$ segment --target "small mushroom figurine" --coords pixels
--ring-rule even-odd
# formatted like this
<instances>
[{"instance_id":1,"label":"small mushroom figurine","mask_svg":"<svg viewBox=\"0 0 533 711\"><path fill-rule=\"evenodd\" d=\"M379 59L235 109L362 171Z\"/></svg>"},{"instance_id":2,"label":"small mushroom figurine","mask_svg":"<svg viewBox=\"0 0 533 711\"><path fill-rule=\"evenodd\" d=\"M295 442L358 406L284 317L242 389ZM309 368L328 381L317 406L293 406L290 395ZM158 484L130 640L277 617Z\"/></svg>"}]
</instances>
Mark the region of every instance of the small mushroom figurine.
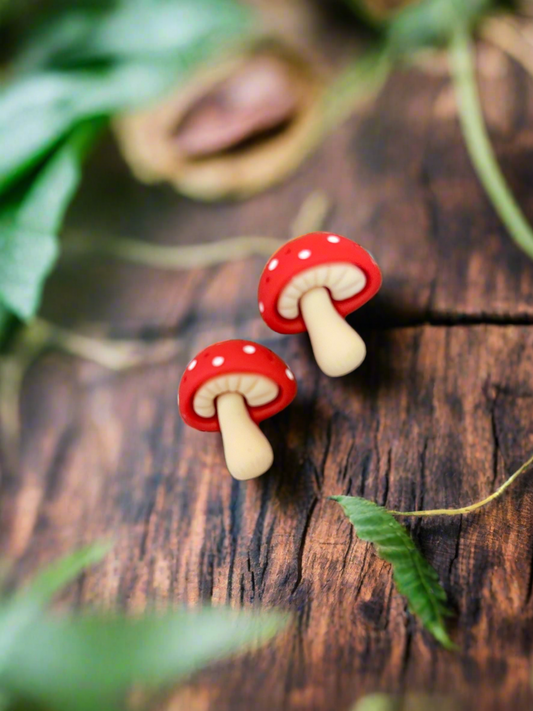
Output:
<instances>
[{"instance_id":1,"label":"small mushroom figurine","mask_svg":"<svg viewBox=\"0 0 533 711\"><path fill-rule=\"evenodd\" d=\"M373 257L363 248L345 237L327 232L314 232L294 239L276 251L267 264L261 276L258 293L260 312L267 325L276 332L290 334L308 331L316 361L323 372L330 376L342 376L354 370L365 360L366 348L362 339L343 319L374 296L381 286L381 272Z\"/></svg>"},{"instance_id":2,"label":"small mushroom figurine","mask_svg":"<svg viewBox=\"0 0 533 711\"><path fill-rule=\"evenodd\" d=\"M199 353L188 365L179 385L178 400L180 414L187 425L202 431L221 431L228 471L237 479L244 480L260 476L271 467L273 460L273 450L268 440L259 428L258 423L284 409L295 398L297 387L293 373L282 359L266 347L247 340L229 340L211 345Z\"/></svg>"}]
</instances>

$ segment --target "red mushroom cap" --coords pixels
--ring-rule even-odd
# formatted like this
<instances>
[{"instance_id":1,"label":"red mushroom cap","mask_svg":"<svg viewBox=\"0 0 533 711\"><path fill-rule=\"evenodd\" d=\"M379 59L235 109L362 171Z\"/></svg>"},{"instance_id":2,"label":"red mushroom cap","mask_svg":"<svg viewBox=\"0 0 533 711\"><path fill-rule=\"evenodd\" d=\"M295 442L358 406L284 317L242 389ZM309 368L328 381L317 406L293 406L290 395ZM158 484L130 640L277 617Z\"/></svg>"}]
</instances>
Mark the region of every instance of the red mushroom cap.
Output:
<instances>
[{"instance_id":1,"label":"red mushroom cap","mask_svg":"<svg viewBox=\"0 0 533 711\"><path fill-rule=\"evenodd\" d=\"M220 376L235 374L257 374L270 379L278 385L279 391L274 400L263 405L252 407L246 404L253 422L258 423L274 415L289 405L296 395L297 387L293 373L284 361L269 349L252 341L240 340L229 340L211 345L199 353L189 364L180 382L178 394L178 403L181 416L187 425L202 431L220 431L217 415L207 418L196 414L193 405L194 397L199 388L208 381Z\"/></svg>"},{"instance_id":2,"label":"red mushroom cap","mask_svg":"<svg viewBox=\"0 0 533 711\"><path fill-rule=\"evenodd\" d=\"M340 315L344 317L359 308L377 293L382 281L380 269L370 253L356 243L342 236L327 232L313 232L290 241L275 252L270 259L262 273L258 289L259 309L264 320L271 329L280 333L292 334L306 331L306 325L300 313L293 319L287 319L280 315L277 308L278 299L286 285L298 274L309 269L327 264L342 263L350 263L362 270L366 277L366 284L360 292L349 298L339 301L332 299L333 304Z\"/></svg>"}]
</instances>

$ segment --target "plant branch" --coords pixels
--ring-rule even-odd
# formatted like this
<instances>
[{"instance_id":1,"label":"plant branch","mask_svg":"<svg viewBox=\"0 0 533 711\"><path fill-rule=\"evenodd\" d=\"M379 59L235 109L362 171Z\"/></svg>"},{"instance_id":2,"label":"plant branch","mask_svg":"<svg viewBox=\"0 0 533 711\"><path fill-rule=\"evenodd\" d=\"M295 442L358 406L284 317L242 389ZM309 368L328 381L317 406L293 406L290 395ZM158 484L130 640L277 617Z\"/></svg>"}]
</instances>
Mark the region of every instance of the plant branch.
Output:
<instances>
[{"instance_id":1,"label":"plant branch","mask_svg":"<svg viewBox=\"0 0 533 711\"><path fill-rule=\"evenodd\" d=\"M515 242L529 257L533 259L533 231L510 190L497 162L483 118L478 91L476 86L470 38L462 27L455 32L449 47L450 62L458 103L459 116L466 145L475 170L496 211Z\"/></svg>"},{"instance_id":2,"label":"plant branch","mask_svg":"<svg viewBox=\"0 0 533 711\"><path fill-rule=\"evenodd\" d=\"M190 245L161 245L130 238L117 237L102 239L94 243L83 233L74 233L72 241L66 245L75 248L92 248L101 253L134 263L158 269L177 271L197 268L205 268L257 256L268 258L286 241L266 236L238 236L219 240L215 242ZM320 190L315 190L305 198L291 226L291 238L303 234L321 229L331 208L331 204L326 194Z\"/></svg>"},{"instance_id":3,"label":"plant branch","mask_svg":"<svg viewBox=\"0 0 533 711\"><path fill-rule=\"evenodd\" d=\"M453 516L467 514L471 513L487 505L502 495L519 477L533 466L533 455L528 460L519 467L497 490L487 497L473 504L460 508L440 509L416 511L409 511L405 512L393 510L389 510L390 513L396 516L423 517L436 516Z\"/></svg>"},{"instance_id":4,"label":"plant branch","mask_svg":"<svg viewBox=\"0 0 533 711\"><path fill-rule=\"evenodd\" d=\"M162 245L130 238L115 237L93 243L83 233L75 236L75 247L88 245L100 253L134 263L158 269L174 271L209 267L240 260L253 256L268 257L282 245L285 241L265 236L241 236L224 239L212 243L182 246Z\"/></svg>"},{"instance_id":5,"label":"plant branch","mask_svg":"<svg viewBox=\"0 0 533 711\"><path fill-rule=\"evenodd\" d=\"M179 353L181 345L176 339L167 339L154 345L145 343L141 340L110 339L88 336L78 332L66 329L37 317L28 328L26 338L31 340L33 331L45 334L44 346L54 346L64 352L87 360L114 371L121 371L132 367L154 363L159 363L174 357Z\"/></svg>"},{"instance_id":6,"label":"plant branch","mask_svg":"<svg viewBox=\"0 0 533 711\"><path fill-rule=\"evenodd\" d=\"M117 340L91 337L50 323L40 318L36 318L27 326L22 329L15 339L11 351L0 359L0 442L7 465L13 472L18 470L20 435L20 394L27 370L40 354L48 347L55 347L64 352L89 361L116 372L146 365L167 362L177 356L181 350L182 342L172 338L161 340L154 344L148 343L138 340Z\"/></svg>"}]
</instances>

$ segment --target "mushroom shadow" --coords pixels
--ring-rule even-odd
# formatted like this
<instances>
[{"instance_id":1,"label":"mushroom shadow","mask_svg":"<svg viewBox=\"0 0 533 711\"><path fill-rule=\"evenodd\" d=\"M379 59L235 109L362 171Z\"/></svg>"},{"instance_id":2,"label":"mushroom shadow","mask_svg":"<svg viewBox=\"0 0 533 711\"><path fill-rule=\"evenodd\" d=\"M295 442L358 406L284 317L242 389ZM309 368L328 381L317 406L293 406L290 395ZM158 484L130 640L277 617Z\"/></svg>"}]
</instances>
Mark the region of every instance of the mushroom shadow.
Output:
<instances>
[{"instance_id":1,"label":"mushroom shadow","mask_svg":"<svg viewBox=\"0 0 533 711\"><path fill-rule=\"evenodd\" d=\"M269 496L274 498L283 510L301 508L301 501L308 502L309 498L319 495L323 473L317 469L317 460L312 458L307 451L309 432L312 427L322 426L326 428L330 426L332 418L324 413L327 407L321 408L320 398L330 379L321 372L316 364L307 333L293 336L287 336L277 342L274 349L292 366L298 377L299 390L296 398L286 411L280 413L263 424L263 428L274 449L275 455L274 465L267 475L258 479L255 485L269 488ZM351 373L343 377L331 379L336 386L350 391L350 398L360 398L370 402L378 397L378 391L385 389L395 389L398 384L397 369L393 366L397 359L397 339L393 329L421 325L427 321L427 310L399 302L396 294L384 291L358 311L348 317L347 322L360 333L367 347L367 355L361 366Z\"/></svg>"},{"instance_id":2,"label":"mushroom shadow","mask_svg":"<svg viewBox=\"0 0 533 711\"><path fill-rule=\"evenodd\" d=\"M373 299L348 316L346 320L355 330L366 330L364 331L390 329L421 325L427 323L431 316L427 303L418 305L412 302L408 302L392 288L382 287Z\"/></svg>"},{"instance_id":3,"label":"mushroom shadow","mask_svg":"<svg viewBox=\"0 0 533 711\"><path fill-rule=\"evenodd\" d=\"M366 358L359 368L341 379L346 387L360 392L362 396L369 397L380 388L395 388L398 379L394 365L398 358L397 352L398 342L394 331L398 329L414 328L428 323L429 315L427 306L419 306L399 300L396 293L382 289L372 301L348 316L347 321L361 336L365 342L367 350Z\"/></svg>"},{"instance_id":4,"label":"mushroom shadow","mask_svg":"<svg viewBox=\"0 0 533 711\"><path fill-rule=\"evenodd\" d=\"M298 511L318 494L316 484L317 474L314 470L313 462L299 446L291 446L287 435L290 431L290 439L299 443L305 440L310 426L315 414L314 410L305 403L294 401L287 410L262 423L262 428L274 449L274 464L266 475L250 482L251 486L257 486L262 492L268 488L268 498L276 501L276 505L284 512Z\"/></svg>"}]
</instances>

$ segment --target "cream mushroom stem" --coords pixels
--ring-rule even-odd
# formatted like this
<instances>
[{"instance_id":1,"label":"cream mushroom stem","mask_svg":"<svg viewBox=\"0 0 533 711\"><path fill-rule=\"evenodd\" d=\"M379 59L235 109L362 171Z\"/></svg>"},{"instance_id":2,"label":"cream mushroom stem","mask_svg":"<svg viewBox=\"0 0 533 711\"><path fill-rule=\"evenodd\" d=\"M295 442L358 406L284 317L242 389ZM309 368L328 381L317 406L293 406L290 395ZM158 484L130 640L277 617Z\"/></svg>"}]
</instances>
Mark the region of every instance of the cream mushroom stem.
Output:
<instances>
[{"instance_id":1,"label":"cream mushroom stem","mask_svg":"<svg viewBox=\"0 0 533 711\"><path fill-rule=\"evenodd\" d=\"M308 331L316 361L323 372L328 376L335 377L344 375L354 370L361 365L366 355L366 347L362 339L346 322L339 314L332 303L329 292L325 287L316 287L305 293L300 299L300 309Z\"/></svg>"},{"instance_id":2,"label":"cream mushroom stem","mask_svg":"<svg viewBox=\"0 0 533 711\"><path fill-rule=\"evenodd\" d=\"M233 477L239 480L245 480L257 477L264 473L271 467L274 457L272 448L268 440L251 418L242 395L238 393L228 392L217 397L216 404L218 419L223 441L226 463L229 471Z\"/></svg>"}]
</instances>

